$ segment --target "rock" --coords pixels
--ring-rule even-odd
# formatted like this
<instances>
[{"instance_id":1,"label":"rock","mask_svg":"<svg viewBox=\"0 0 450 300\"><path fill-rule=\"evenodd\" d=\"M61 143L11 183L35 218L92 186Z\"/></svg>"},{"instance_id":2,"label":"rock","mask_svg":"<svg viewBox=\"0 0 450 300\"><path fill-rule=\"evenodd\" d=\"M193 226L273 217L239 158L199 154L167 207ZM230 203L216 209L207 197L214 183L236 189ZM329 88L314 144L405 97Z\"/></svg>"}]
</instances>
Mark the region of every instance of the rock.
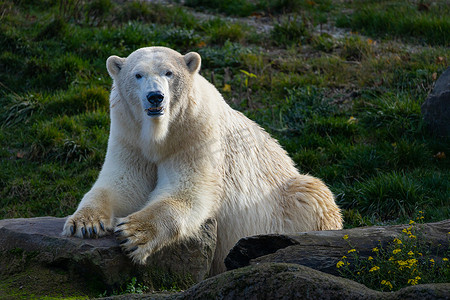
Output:
<instances>
[{"instance_id":1,"label":"rock","mask_svg":"<svg viewBox=\"0 0 450 300\"><path fill-rule=\"evenodd\" d=\"M311 232L288 235L262 235L244 238L238 241L224 261L229 270L245 266L271 262L282 263L293 263L307 266L331 274L338 275L336 264L351 248L350 244L357 248L359 257L364 259L373 254L372 249L379 246L384 247L394 239L402 236L402 230L410 225L396 225L394 226L383 226L365 227L336 231L323 231ZM441 222L415 225L417 238L428 243L433 247L449 247L449 240L447 236L450 231L450 219ZM342 239L344 235L350 236L347 240ZM350 255L347 261L352 262Z\"/></svg>"},{"instance_id":2,"label":"rock","mask_svg":"<svg viewBox=\"0 0 450 300\"><path fill-rule=\"evenodd\" d=\"M98 296L98 292L109 291L123 287L133 276L150 288L159 289L163 287L170 288L175 285L179 288L186 288L206 278L209 273L216 242L216 224L215 220L209 220L204 224L200 238L187 241L162 249L149 258L146 265L135 265L122 252L118 243L112 235L97 239L82 239L71 237L64 237L60 235L65 219L50 217L0 220L0 289L0 299L8 296L6 289L11 291L17 289L17 295L23 295L23 291L37 295L42 291L48 296L50 292L57 296L66 295L71 296L75 294L93 296Z\"/></svg>"},{"instance_id":3,"label":"rock","mask_svg":"<svg viewBox=\"0 0 450 300\"><path fill-rule=\"evenodd\" d=\"M170 299L182 300L187 299L295 299L343 299L347 300L380 299L431 299L429 300L449 299L450 291L450 284L427 284L408 287L395 292L380 292L370 289L363 285L350 280L324 273L301 265L276 263L267 263L238 269L226 272L205 280L201 282L182 293L167 295L156 294L134 295L126 295L104 298L110 300L124 300L133 299L137 300Z\"/></svg>"},{"instance_id":4,"label":"rock","mask_svg":"<svg viewBox=\"0 0 450 300\"><path fill-rule=\"evenodd\" d=\"M423 117L425 121L429 126L432 131L438 135L443 136L450 137L450 68L449 66L438 79L435 84L433 91L422 105L421 108Z\"/></svg>"},{"instance_id":5,"label":"rock","mask_svg":"<svg viewBox=\"0 0 450 300\"><path fill-rule=\"evenodd\" d=\"M450 291L450 284L437 284L419 285L405 288L393 293L389 292L380 292L372 290L363 285L350 280L321 272L301 265L276 263L266 263L233 270L205 280L177 296L176 299L306 299L343 299L348 300L353 299L357 300L364 299L449 299Z\"/></svg>"}]
</instances>

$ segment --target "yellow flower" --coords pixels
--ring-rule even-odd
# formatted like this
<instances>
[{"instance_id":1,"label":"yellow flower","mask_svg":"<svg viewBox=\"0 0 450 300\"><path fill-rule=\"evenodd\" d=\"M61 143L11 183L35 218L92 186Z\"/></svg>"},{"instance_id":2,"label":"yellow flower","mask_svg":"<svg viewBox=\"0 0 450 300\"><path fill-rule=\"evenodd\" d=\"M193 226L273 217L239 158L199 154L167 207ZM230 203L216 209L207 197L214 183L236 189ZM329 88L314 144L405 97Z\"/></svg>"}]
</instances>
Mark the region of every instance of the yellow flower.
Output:
<instances>
[{"instance_id":1,"label":"yellow flower","mask_svg":"<svg viewBox=\"0 0 450 300\"><path fill-rule=\"evenodd\" d=\"M372 267L369 271L370 272L378 271L380 268L381 267L376 266Z\"/></svg>"},{"instance_id":2,"label":"yellow flower","mask_svg":"<svg viewBox=\"0 0 450 300\"><path fill-rule=\"evenodd\" d=\"M358 121L358 119L352 116L347 120L347 123L352 124L359 122Z\"/></svg>"},{"instance_id":3,"label":"yellow flower","mask_svg":"<svg viewBox=\"0 0 450 300\"><path fill-rule=\"evenodd\" d=\"M417 276L413 279L408 279L408 282L406 283L413 285L419 284L418 283L418 281L422 278L418 276Z\"/></svg>"},{"instance_id":4,"label":"yellow flower","mask_svg":"<svg viewBox=\"0 0 450 300\"><path fill-rule=\"evenodd\" d=\"M342 259L346 259L348 257L344 256L343 255Z\"/></svg>"},{"instance_id":5,"label":"yellow flower","mask_svg":"<svg viewBox=\"0 0 450 300\"><path fill-rule=\"evenodd\" d=\"M386 285L387 286L391 289L394 287L392 285L389 281L383 280L381 282L382 285Z\"/></svg>"},{"instance_id":6,"label":"yellow flower","mask_svg":"<svg viewBox=\"0 0 450 300\"><path fill-rule=\"evenodd\" d=\"M394 249L393 252L393 254L397 254L397 253L401 252L401 249Z\"/></svg>"},{"instance_id":7,"label":"yellow flower","mask_svg":"<svg viewBox=\"0 0 450 300\"><path fill-rule=\"evenodd\" d=\"M344 235L343 238L345 240L349 238L348 235Z\"/></svg>"},{"instance_id":8,"label":"yellow flower","mask_svg":"<svg viewBox=\"0 0 450 300\"><path fill-rule=\"evenodd\" d=\"M368 260L373 260L373 258L374 257L370 256L369 255Z\"/></svg>"},{"instance_id":9,"label":"yellow flower","mask_svg":"<svg viewBox=\"0 0 450 300\"><path fill-rule=\"evenodd\" d=\"M225 84L222 89L224 92L230 92L231 90L231 86L229 84Z\"/></svg>"},{"instance_id":10,"label":"yellow flower","mask_svg":"<svg viewBox=\"0 0 450 300\"><path fill-rule=\"evenodd\" d=\"M448 258L443 257L445 258L441 259L444 261L448 261Z\"/></svg>"},{"instance_id":11,"label":"yellow flower","mask_svg":"<svg viewBox=\"0 0 450 300\"><path fill-rule=\"evenodd\" d=\"M412 256L413 254L414 256L414 252L410 251L409 250L408 255Z\"/></svg>"},{"instance_id":12,"label":"yellow flower","mask_svg":"<svg viewBox=\"0 0 450 300\"><path fill-rule=\"evenodd\" d=\"M391 261L395 260L393 259L395 258L391 256L388 260Z\"/></svg>"},{"instance_id":13,"label":"yellow flower","mask_svg":"<svg viewBox=\"0 0 450 300\"><path fill-rule=\"evenodd\" d=\"M414 239L416 238L416 236L411 234L410 236L409 234L409 238Z\"/></svg>"},{"instance_id":14,"label":"yellow flower","mask_svg":"<svg viewBox=\"0 0 450 300\"><path fill-rule=\"evenodd\" d=\"M380 250L376 247L372 249L373 252L377 252Z\"/></svg>"},{"instance_id":15,"label":"yellow flower","mask_svg":"<svg viewBox=\"0 0 450 300\"><path fill-rule=\"evenodd\" d=\"M418 255L423 256L423 254L419 252L418 251Z\"/></svg>"},{"instance_id":16,"label":"yellow flower","mask_svg":"<svg viewBox=\"0 0 450 300\"><path fill-rule=\"evenodd\" d=\"M356 252L356 249L351 249L347 251L349 252L348 253Z\"/></svg>"},{"instance_id":17,"label":"yellow flower","mask_svg":"<svg viewBox=\"0 0 450 300\"><path fill-rule=\"evenodd\" d=\"M432 259L428 260L432 263L435 263L434 259Z\"/></svg>"},{"instance_id":18,"label":"yellow flower","mask_svg":"<svg viewBox=\"0 0 450 300\"><path fill-rule=\"evenodd\" d=\"M410 225L415 223L415 221L411 220L409 222Z\"/></svg>"},{"instance_id":19,"label":"yellow flower","mask_svg":"<svg viewBox=\"0 0 450 300\"><path fill-rule=\"evenodd\" d=\"M402 244L402 241L400 239L396 238L395 237L394 242L396 242L398 244Z\"/></svg>"},{"instance_id":20,"label":"yellow flower","mask_svg":"<svg viewBox=\"0 0 450 300\"><path fill-rule=\"evenodd\" d=\"M343 266L344 264L344 262L343 261L339 261L336 265L337 268L339 268Z\"/></svg>"},{"instance_id":21,"label":"yellow flower","mask_svg":"<svg viewBox=\"0 0 450 300\"><path fill-rule=\"evenodd\" d=\"M423 211L419 211L420 214L423 214Z\"/></svg>"}]
</instances>

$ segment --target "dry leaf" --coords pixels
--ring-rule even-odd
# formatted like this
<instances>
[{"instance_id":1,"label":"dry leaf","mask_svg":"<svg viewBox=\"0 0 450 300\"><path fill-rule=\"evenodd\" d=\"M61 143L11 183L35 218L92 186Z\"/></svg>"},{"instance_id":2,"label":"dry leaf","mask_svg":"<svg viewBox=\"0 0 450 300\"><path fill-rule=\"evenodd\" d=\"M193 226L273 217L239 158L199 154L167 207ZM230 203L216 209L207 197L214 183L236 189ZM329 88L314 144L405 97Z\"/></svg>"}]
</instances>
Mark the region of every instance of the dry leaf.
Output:
<instances>
[{"instance_id":1,"label":"dry leaf","mask_svg":"<svg viewBox=\"0 0 450 300\"><path fill-rule=\"evenodd\" d=\"M433 156L433 157L441 160L446 158L446 156L444 152L438 152L438 153Z\"/></svg>"}]
</instances>

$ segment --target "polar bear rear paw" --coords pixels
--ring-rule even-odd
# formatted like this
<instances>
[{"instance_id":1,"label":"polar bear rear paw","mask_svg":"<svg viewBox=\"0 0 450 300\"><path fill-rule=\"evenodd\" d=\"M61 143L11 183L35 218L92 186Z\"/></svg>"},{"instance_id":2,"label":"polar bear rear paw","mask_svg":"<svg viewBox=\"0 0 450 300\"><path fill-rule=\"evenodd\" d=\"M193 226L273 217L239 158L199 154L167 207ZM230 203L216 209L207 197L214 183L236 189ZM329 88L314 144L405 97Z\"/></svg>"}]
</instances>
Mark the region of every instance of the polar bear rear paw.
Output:
<instances>
[{"instance_id":1,"label":"polar bear rear paw","mask_svg":"<svg viewBox=\"0 0 450 300\"><path fill-rule=\"evenodd\" d=\"M104 236L113 231L114 225L113 219L105 213L100 213L96 210L92 208L87 207L81 209L73 214L72 216L69 216L65 223L62 235L67 236L74 236L82 238L96 238Z\"/></svg>"}]
</instances>

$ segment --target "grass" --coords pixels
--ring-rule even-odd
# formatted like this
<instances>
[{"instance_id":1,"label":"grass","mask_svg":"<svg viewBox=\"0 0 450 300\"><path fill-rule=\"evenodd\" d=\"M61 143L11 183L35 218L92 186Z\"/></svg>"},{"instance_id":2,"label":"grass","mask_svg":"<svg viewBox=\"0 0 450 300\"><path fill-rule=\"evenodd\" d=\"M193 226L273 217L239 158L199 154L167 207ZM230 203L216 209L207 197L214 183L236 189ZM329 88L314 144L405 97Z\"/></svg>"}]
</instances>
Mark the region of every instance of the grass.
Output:
<instances>
[{"instance_id":1,"label":"grass","mask_svg":"<svg viewBox=\"0 0 450 300\"><path fill-rule=\"evenodd\" d=\"M105 61L111 55L126 56L137 48L156 45L171 47L181 52L196 51L202 55L202 74L220 90L231 106L255 120L281 142L302 172L322 178L330 187L344 213L346 227L407 222L418 210L424 211L425 222L448 219L450 192L450 140L430 134L422 120L420 106L432 89L434 82L450 63L448 9L441 0L419 10L417 3L400 1L364 2L281 0L186 1L186 5L211 14L212 18L197 17L190 8L176 4L164 5L138 1L123 2L102 0L84 2L47 0L38 2L2 0L0 4L0 201L0 218L27 217L50 215L62 217L72 213L80 200L94 182L104 159L109 129L108 96L112 81L106 72ZM267 25L266 30L257 30L246 22L251 14L252 19ZM347 31L326 31L330 24L335 24ZM242 17L231 20L221 14Z\"/></svg>"},{"instance_id":2,"label":"grass","mask_svg":"<svg viewBox=\"0 0 450 300\"><path fill-rule=\"evenodd\" d=\"M342 15L337 20L337 26L350 27L354 30L360 30L367 34L381 36L392 36L398 38L407 37L421 43L435 45L450 46L448 38L450 34L450 21L448 17L450 10L448 4L444 1L438 1L434 2L428 1L421 1L416 4L410 2L390 1L384 1L380 2L373 2L357 9L350 15L346 16Z\"/></svg>"}]
</instances>

